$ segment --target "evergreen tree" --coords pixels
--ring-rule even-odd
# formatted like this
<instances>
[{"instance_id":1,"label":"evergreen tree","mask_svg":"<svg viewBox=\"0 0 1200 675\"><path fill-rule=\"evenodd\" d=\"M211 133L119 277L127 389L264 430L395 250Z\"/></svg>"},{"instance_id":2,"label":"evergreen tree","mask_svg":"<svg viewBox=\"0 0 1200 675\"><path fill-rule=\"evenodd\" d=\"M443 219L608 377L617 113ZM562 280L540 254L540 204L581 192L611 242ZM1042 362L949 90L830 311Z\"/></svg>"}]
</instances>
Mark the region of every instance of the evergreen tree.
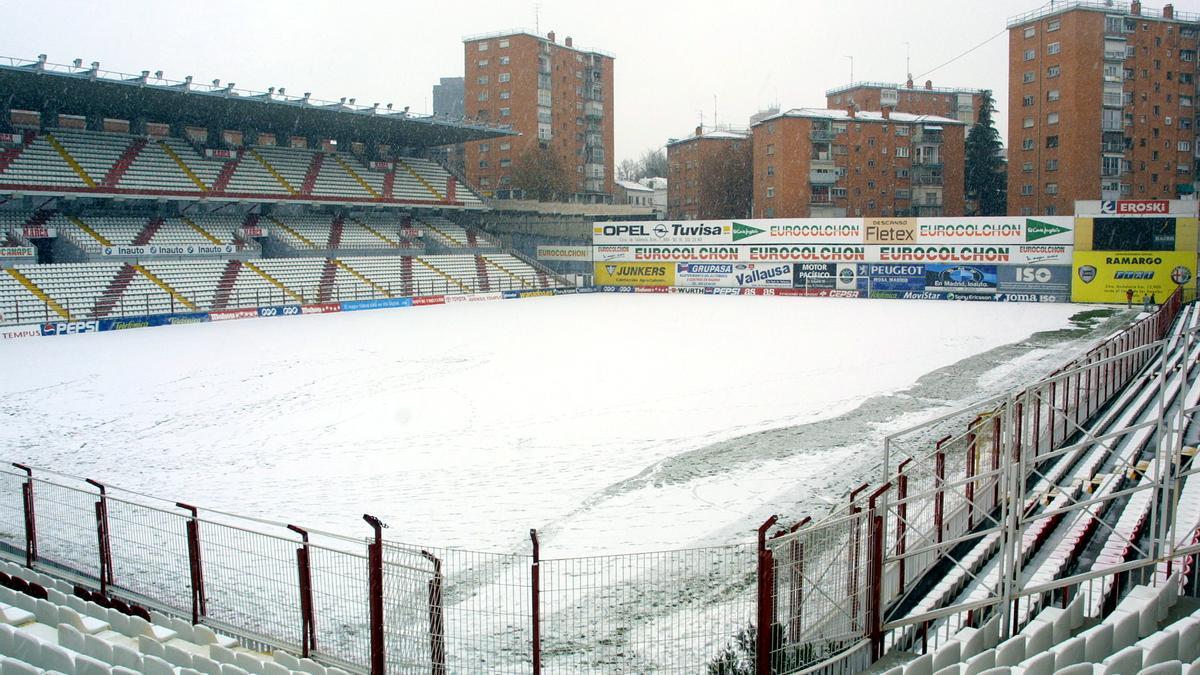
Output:
<instances>
[{"instance_id":1,"label":"evergreen tree","mask_svg":"<svg viewBox=\"0 0 1200 675\"><path fill-rule=\"evenodd\" d=\"M1006 166L1000 156L1001 141L992 119L994 109L991 91L985 90L982 94L982 101L976 122L971 128L965 141L965 196L975 203L974 215L989 216L1006 214L1007 206L1006 192L1007 188Z\"/></svg>"}]
</instances>

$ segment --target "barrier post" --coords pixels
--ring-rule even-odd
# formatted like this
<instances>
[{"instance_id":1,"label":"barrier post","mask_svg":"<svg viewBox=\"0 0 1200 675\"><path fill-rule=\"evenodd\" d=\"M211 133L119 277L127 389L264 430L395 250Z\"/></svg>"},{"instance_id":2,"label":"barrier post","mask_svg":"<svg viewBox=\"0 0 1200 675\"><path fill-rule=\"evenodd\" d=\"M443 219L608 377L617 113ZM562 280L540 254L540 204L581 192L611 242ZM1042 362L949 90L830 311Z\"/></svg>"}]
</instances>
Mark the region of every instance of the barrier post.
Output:
<instances>
[{"instance_id":1,"label":"barrier post","mask_svg":"<svg viewBox=\"0 0 1200 675\"><path fill-rule=\"evenodd\" d=\"M859 618L860 603L859 592L859 577L858 572L861 555L861 523L858 519L854 519L851 524L851 551L848 570L847 583L847 593L851 603L851 627L856 626ZM856 501L860 493L870 486L865 483L850 492L849 498L850 502L849 514L855 515L861 512L861 508L857 506Z\"/></svg>"},{"instance_id":2,"label":"barrier post","mask_svg":"<svg viewBox=\"0 0 1200 675\"><path fill-rule=\"evenodd\" d=\"M311 576L311 561L309 545L309 534L305 529L289 524L287 528L299 534L302 539L302 546L296 549L297 566L302 626L302 656L308 658L317 647L313 598L313 590Z\"/></svg>"},{"instance_id":3,"label":"barrier post","mask_svg":"<svg viewBox=\"0 0 1200 675\"><path fill-rule=\"evenodd\" d=\"M541 671L540 603L540 549L537 529L531 529L530 534L532 545L531 584L531 618L532 640L532 663L534 675L540 675Z\"/></svg>"},{"instance_id":4,"label":"barrier post","mask_svg":"<svg viewBox=\"0 0 1200 675\"><path fill-rule=\"evenodd\" d=\"M790 543L789 550L791 560L789 586L791 595L789 601L790 614L788 618L789 636L789 643L798 643L800 639L803 617L804 548L798 536L794 537ZM811 521L811 517L806 516L789 530L789 534L793 534Z\"/></svg>"},{"instance_id":5,"label":"barrier post","mask_svg":"<svg viewBox=\"0 0 1200 675\"><path fill-rule=\"evenodd\" d=\"M446 671L445 646L445 633L444 608L442 600L444 583L441 560L423 549L420 553L434 565L434 577L428 582L429 590L429 614L431 658L431 669L432 675L445 675Z\"/></svg>"},{"instance_id":6,"label":"barrier post","mask_svg":"<svg viewBox=\"0 0 1200 675\"><path fill-rule=\"evenodd\" d=\"M190 512L191 516L186 524L186 531L189 559L189 568L191 585L192 605L192 624L198 624L201 617L206 616L206 599L199 534L198 511L196 507L177 501L176 506Z\"/></svg>"},{"instance_id":7,"label":"barrier post","mask_svg":"<svg viewBox=\"0 0 1200 675\"><path fill-rule=\"evenodd\" d=\"M370 645L370 675L384 675L386 668L384 633L383 594L382 531L383 524L378 518L364 513L363 518L374 530L374 541L368 545L368 578Z\"/></svg>"},{"instance_id":8,"label":"barrier post","mask_svg":"<svg viewBox=\"0 0 1200 675\"><path fill-rule=\"evenodd\" d=\"M778 520L778 515L772 515L757 529L757 596L755 650L755 675L771 675L770 659L772 643L772 631L774 614L773 599L773 558L771 552L766 546L766 533Z\"/></svg>"},{"instance_id":9,"label":"barrier post","mask_svg":"<svg viewBox=\"0 0 1200 675\"><path fill-rule=\"evenodd\" d=\"M973 529L975 486L974 476L977 452L977 435L976 430L983 417L978 416L970 423L967 438L966 476L967 482L964 488L967 510L967 531Z\"/></svg>"},{"instance_id":10,"label":"barrier post","mask_svg":"<svg viewBox=\"0 0 1200 675\"><path fill-rule=\"evenodd\" d=\"M898 586L901 592L905 589L906 575L906 555L907 516L908 476L903 472L912 459L908 458L899 464L896 478L897 488L896 552L898 560L898 574L899 582Z\"/></svg>"},{"instance_id":11,"label":"barrier post","mask_svg":"<svg viewBox=\"0 0 1200 675\"><path fill-rule=\"evenodd\" d=\"M13 463L13 466L25 472L27 476L26 482L22 486L22 497L26 545L26 566L31 567L38 557L37 548L36 516L35 509L32 468L20 463Z\"/></svg>"},{"instance_id":12,"label":"barrier post","mask_svg":"<svg viewBox=\"0 0 1200 675\"><path fill-rule=\"evenodd\" d=\"M870 495L868 511L870 522L871 559L868 567L870 600L869 607L869 634L872 644L872 662L878 660L883 654L882 610L883 594L884 518L877 511L877 499L886 493L891 487L890 481Z\"/></svg>"},{"instance_id":13,"label":"barrier post","mask_svg":"<svg viewBox=\"0 0 1200 675\"><path fill-rule=\"evenodd\" d=\"M936 442L934 485L935 489L934 502L934 525L936 529L935 542L939 544L943 541L944 510L945 494L944 488L945 478L945 453L941 447L952 437L946 436Z\"/></svg>"},{"instance_id":14,"label":"barrier post","mask_svg":"<svg viewBox=\"0 0 1200 675\"><path fill-rule=\"evenodd\" d=\"M113 584L113 568L106 497L106 486L92 479L85 479L85 482L99 489L99 498L95 505L98 550L100 567L99 581L101 594L107 596L109 586Z\"/></svg>"}]
</instances>

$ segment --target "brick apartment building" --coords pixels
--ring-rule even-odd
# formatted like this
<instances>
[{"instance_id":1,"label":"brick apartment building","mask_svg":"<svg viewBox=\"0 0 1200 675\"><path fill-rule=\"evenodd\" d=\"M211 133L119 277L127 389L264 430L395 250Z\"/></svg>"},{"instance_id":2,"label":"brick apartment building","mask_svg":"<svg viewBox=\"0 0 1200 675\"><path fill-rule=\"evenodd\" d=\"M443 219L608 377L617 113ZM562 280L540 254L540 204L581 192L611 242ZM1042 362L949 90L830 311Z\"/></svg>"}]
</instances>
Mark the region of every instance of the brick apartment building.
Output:
<instances>
[{"instance_id":1,"label":"brick apartment building","mask_svg":"<svg viewBox=\"0 0 1200 675\"><path fill-rule=\"evenodd\" d=\"M705 189L703 177L706 167L710 167L728 153L749 152L752 139L748 131L732 130L711 130L705 133L701 127L697 127L693 136L681 139L672 139L667 143L668 179L668 191L667 218L685 220L721 218L726 216L720 213L720 197Z\"/></svg>"},{"instance_id":2,"label":"brick apartment building","mask_svg":"<svg viewBox=\"0 0 1200 675\"><path fill-rule=\"evenodd\" d=\"M614 57L605 53L575 48L571 36L558 45L553 31L543 37L521 31L464 38L465 68L464 108L467 116L510 126L522 136L467 144L465 162L467 179L488 195L500 198L520 197L512 193L512 168L524 152L540 146L555 152L570 175L573 201L608 203L612 199L614 172L613 75Z\"/></svg>"},{"instance_id":3,"label":"brick apartment building","mask_svg":"<svg viewBox=\"0 0 1200 675\"><path fill-rule=\"evenodd\" d=\"M884 111L859 111L852 109L794 109L761 119L752 125L753 147L753 216L761 218L782 217L867 217L959 215L963 213L964 145L967 125L959 120L940 116Z\"/></svg>"},{"instance_id":4,"label":"brick apartment building","mask_svg":"<svg viewBox=\"0 0 1200 675\"><path fill-rule=\"evenodd\" d=\"M910 79L903 86L889 83L859 82L828 90L826 106L832 109L843 109L855 104L859 110L880 110L890 107L893 111L922 115L934 115L956 119L973 125L982 106L983 90L960 88L935 88L931 80L926 80L922 88L914 88L914 82Z\"/></svg>"},{"instance_id":5,"label":"brick apartment building","mask_svg":"<svg viewBox=\"0 0 1200 675\"><path fill-rule=\"evenodd\" d=\"M1009 158L1008 209L1012 215L1071 214L1075 200L1170 199L1194 193L1197 172L1197 50L1200 16L1181 14L1168 4L1161 11L1144 9L1138 1L1129 5L1067 2L1009 19Z\"/></svg>"}]
</instances>

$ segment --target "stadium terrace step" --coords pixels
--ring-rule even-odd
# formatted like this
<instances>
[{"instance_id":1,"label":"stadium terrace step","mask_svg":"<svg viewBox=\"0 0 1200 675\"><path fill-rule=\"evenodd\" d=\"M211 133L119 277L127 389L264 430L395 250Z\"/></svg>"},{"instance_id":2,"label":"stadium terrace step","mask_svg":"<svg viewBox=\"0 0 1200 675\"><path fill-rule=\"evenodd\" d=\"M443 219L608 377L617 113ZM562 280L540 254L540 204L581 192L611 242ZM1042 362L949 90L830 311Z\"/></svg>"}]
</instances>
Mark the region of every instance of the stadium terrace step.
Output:
<instances>
[{"instance_id":1,"label":"stadium terrace step","mask_svg":"<svg viewBox=\"0 0 1200 675\"><path fill-rule=\"evenodd\" d=\"M401 273L402 293L406 296L411 296L413 291L413 260L412 256L404 256L401 265Z\"/></svg>"},{"instance_id":2,"label":"stadium terrace step","mask_svg":"<svg viewBox=\"0 0 1200 675\"><path fill-rule=\"evenodd\" d=\"M147 143L146 139L141 138L137 138L129 145L103 178L100 184L106 187L113 187L117 186L120 180L135 160Z\"/></svg>"},{"instance_id":3,"label":"stadium terrace step","mask_svg":"<svg viewBox=\"0 0 1200 675\"><path fill-rule=\"evenodd\" d=\"M78 176L87 186L93 188L97 186L96 182L53 134L47 132L45 135L46 140L65 162Z\"/></svg>"},{"instance_id":4,"label":"stadium terrace step","mask_svg":"<svg viewBox=\"0 0 1200 675\"><path fill-rule=\"evenodd\" d=\"M195 185L200 192L208 192L208 188L195 172L189 167L181 156L163 140L158 140L157 142L167 156L174 161L179 168Z\"/></svg>"},{"instance_id":5,"label":"stadium terrace step","mask_svg":"<svg viewBox=\"0 0 1200 675\"><path fill-rule=\"evenodd\" d=\"M205 238L211 243L215 245L221 245L223 242L206 230L193 220L185 216L179 216L179 219L189 226L192 229Z\"/></svg>"},{"instance_id":6,"label":"stadium terrace step","mask_svg":"<svg viewBox=\"0 0 1200 675\"><path fill-rule=\"evenodd\" d=\"M278 170L267 161L268 160L253 148L247 148L247 152L284 188L292 195L298 195L298 190L290 184Z\"/></svg>"},{"instance_id":7,"label":"stadium terrace step","mask_svg":"<svg viewBox=\"0 0 1200 675\"><path fill-rule=\"evenodd\" d=\"M111 241L102 235L89 225L79 218L74 216L67 216L67 219L77 226L84 232L90 236L97 242L103 246L110 247L115 245Z\"/></svg>"},{"instance_id":8,"label":"stadium terrace step","mask_svg":"<svg viewBox=\"0 0 1200 675\"><path fill-rule=\"evenodd\" d=\"M469 247L473 248L477 248L479 243L477 235L475 231L470 229L466 231L467 242Z\"/></svg>"},{"instance_id":9,"label":"stadium terrace step","mask_svg":"<svg viewBox=\"0 0 1200 675\"><path fill-rule=\"evenodd\" d=\"M142 230L130 243L134 246L143 246L148 244L162 227L165 221L160 217L156 217L150 219Z\"/></svg>"},{"instance_id":10,"label":"stadium terrace step","mask_svg":"<svg viewBox=\"0 0 1200 675\"><path fill-rule=\"evenodd\" d=\"M324 154L320 152L313 153L306 173L300 188L300 194L307 195L311 195L318 176L320 173L322 165L324 161Z\"/></svg>"},{"instance_id":11,"label":"stadium terrace step","mask_svg":"<svg viewBox=\"0 0 1200 675\"><path fill-rule=\"evenodd\" d=\"M385 242L391 247L396 248L403 248L403 246L397 241L389 237L368 224L363 220L352 218L354 222L376 237Z\"/></svg>"},{"instance_id":12,"label":"stadium terrace step","mask_svg":"<svg viewBox=\"0 0 1200 675\"><path fill-rule=\"evenodd\" d=\"M302 304L304 303L304 298L293 290L285 285L280 281L272 276L256 265L248 261L243 264L252 271L260 276L268 282L282 291L294 300Z\"/></svg>"},{"instance_id":13,"label":"stadium terrace step","mask_svg":"<svg viewBox=\"0 0 1200 675\"><path fill-rule=\"evenodd\" d=\"M212 305L212 310L220 310L228 307L233 288L239 272L242 266L241 261L235 259L228 262L218 282Z\"/></svg>"},{"instance_id":14,"label":"stadium terrace step","mask_svg":"<svg viewBox=\"0 0 1200 675\"><path fill-rule=\"evenodd\" d=\"M225 192L244 154L244 149L238 149L237 154L237 159L225 162L213 183L212 192Z\"/></svg>"},{"instance_id":15,"label":"stadium terrace step","mask_svg":"<svg viewBox=\"0 0 1200 675\"><path fill-rule=\"evenodd\" d=\"M342 236L344 229L345 216L341 215L336 215L331 225L327 242L326 248L330 250L335 250L340 248Z\"/></svg>"},{"instance_id":16,"label":"stadium terrace step","mask_svg":"<svg viewBox=\"0 0 1200 675\"><path fill-rule=\"evenodd\" d=\"M545 288L550 286L548 277L544 271L538 269L537 273L538 283L541 288Z\"/></svg>"},{"instance_id":17,"label":"stadium terrace step","mask_svg":"<svg viewBox=\"0 0 1200 675\"><path fill-rule=\"evenodd\" d=\"M380 194L347 162L338 154L331 155L347 174L348 174L365 190L374 198L380 198Z\"/></svg>"},{"instance_id":18,"label":"stadium terrace step","mask_svg":"<svg viewBox=\"0 0 1200 675\"><path fill-rule=\"evenodd\" d=\"M133 264L134 269L166 292L177 302L189 309L194 311L199 309L193 302L186 298L178 291L154 274L139 264Z\"/></svg>"},{"instance_id":19,"label":"stadium terrace step","mask_svg":"<svg viewBox=\"0 0 1200 675\"><path fill-rule=\"evenodd\" d=\"M395 170L393 169L384 175L382 187L382 198L386 200L390 200L394 198Z\"/></svg>"},{"instance_id":20,"label":"stadium terrace step","mask_svg":"<svg viewBox=\"0 0 1200 675\"><path fill-rule=\"evenodd\" d=\"M324 303L329 302L333 294L333 289L338 267L337 263L332 259L327 259L324 264L321 275L318 288L318 303Z\"/></svg>"},{"instance_id":21,"label":"stadium terrace step","mask_svg":"<svg viewBox=\"0 0 1200 675\"><path fill-rule=\"evenodd\" d=\"M495 268L505 274L522 287L525 288L530 285L527 281L510 270L491 258L484 256L476 256L477 260L482 260L485 264ZM486 274L486 267L484 271Z\"/></svg>"},{"instance_id":22,"label":"stadium terrace step","mask_svg":"<svg viewBox=\"0 0 1200 675\"><path fill-rule=\"evenodd\" d=\"M39 287L31 280L15 268L9 268L3 271L6 272L20 283L34 295L57 313L61 317L69 321L72 320L72 316L58 303Z\"/></svg>"},{"instance_id":23,"label":"stadium terrace step","mask_svg":"<svg viewBox=\"0 0 1200 675\"><path fill-rule=\"evenodd\" d=\"M481 255L474 256L477 275L477 282L479 290L485 292L490 291L490 281L487 269L487 264Z\"/></svg>"},{"instance_id":24,"label":"stadium terrace step","mask_svg":"<svg viewBox=\"0 0 1200 675\"><path fill-rule=\"evenodd\" d=\"M474 292L474 289L469 288L456 278L448 274L444 271L420 257L416 256L412 256L413 259L436 274L459 288L464 293L469 293Z\"/></svg>"},{"instance_id":25,"label":"stadium terrace step","mask_svg":"<svg viewBox=\"0 0 1200 675\"><path fill-rule=\"evenodd\" d=\"M103 318L108 316L119 301L122 295L132 281L136 271L132 265L125 263L95 302L90 317L95 318Z\"/></svg>"},{"instance_id":26,"label":"stadium terrace step","mask_svg":"<svg viewBox=\"0 0 1200 675\"><path fill-rule=\"evenodd\" d=\"M0 151L0 173L3 173L13 161L15 161L29 144L30 135L26 135L23 139L23 143L19 146L11 148L6 148Z\"/></svg>"},{"instance_id":27,"label":"stadium terrace step","mask_svg":"<svg viewBox=\"0 0 1200 675\"><path fill-rule=\"evenodd\" d=\"M443 195L436 190L433 185L428 182L424 177L415 170L405 161L398 157L396 161L397 167L402 167L406 170L434 196L439 201L445 201Z\"/></svg>"},{"instance_id":28,"label":"stadium terrace step","mask_svg":"<svg viewBox=\"0 0 1200 675\"><path fill-rule=\"evenodd\" d=\"M285 232L297 241L301 243L306 247L314 250L319 248L315 243L302 234L275 217L268 216L268 218L274 226Z\"/></svg>"},{"instance_id":29,"label":"stadium terrace step","mask_svg":"<svg viewBox=\"0 0 1200 675\"><path fill-rule=\"evenodd\" d=\"M385 288L363 274L344 261L337 259L332 259L333 263L375 290L386 297L394 297L394 295ZM405 256L403 265L407 266L411 279L411 257ZM408 295L408 290L405 290L403 294Z\"/></svg>"},{"instance_id":30,"label":"stadium terrace step","mask_svg":"<svg viewBox=\"0 0 1200 675\"><path fill-rule=\"evenodd\" d=\"M23 228L30 228L43 227L55 214L54 210L36 210L27 221L23 224Z\"/></svg>"}]
</instances>

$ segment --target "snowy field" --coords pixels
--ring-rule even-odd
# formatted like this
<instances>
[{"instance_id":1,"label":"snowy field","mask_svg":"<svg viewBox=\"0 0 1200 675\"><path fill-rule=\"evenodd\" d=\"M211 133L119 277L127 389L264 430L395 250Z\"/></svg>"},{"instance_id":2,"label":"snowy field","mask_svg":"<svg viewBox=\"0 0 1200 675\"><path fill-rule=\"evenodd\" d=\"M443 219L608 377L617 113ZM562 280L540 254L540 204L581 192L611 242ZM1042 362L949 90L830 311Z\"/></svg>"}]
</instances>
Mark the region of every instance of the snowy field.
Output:
<instances>
[{"instance_id":1,"label":"snowy field","mask_svg":"<svg viewBox=\"0 0 1200 675\"><path fill-rule=\"evenodd\" d=\"M1083 333L1029 341L1034 332L1063 330L1084 307L1063 305L698 296L590 295L218 323L39 339L0 344L7 375L0 384L4 457L190 503L359 536L368 534L360 514L373 513L390 525L389 540L481 550L526 550L528 528L542 530L544 557L659 549L747 540L756 522L769 513L818 513L875 465L881 435L1047 372L1099 336ZM922 376L937 371L955 385L936 395L910 394Z\"/></svg>"}]
</instances>

